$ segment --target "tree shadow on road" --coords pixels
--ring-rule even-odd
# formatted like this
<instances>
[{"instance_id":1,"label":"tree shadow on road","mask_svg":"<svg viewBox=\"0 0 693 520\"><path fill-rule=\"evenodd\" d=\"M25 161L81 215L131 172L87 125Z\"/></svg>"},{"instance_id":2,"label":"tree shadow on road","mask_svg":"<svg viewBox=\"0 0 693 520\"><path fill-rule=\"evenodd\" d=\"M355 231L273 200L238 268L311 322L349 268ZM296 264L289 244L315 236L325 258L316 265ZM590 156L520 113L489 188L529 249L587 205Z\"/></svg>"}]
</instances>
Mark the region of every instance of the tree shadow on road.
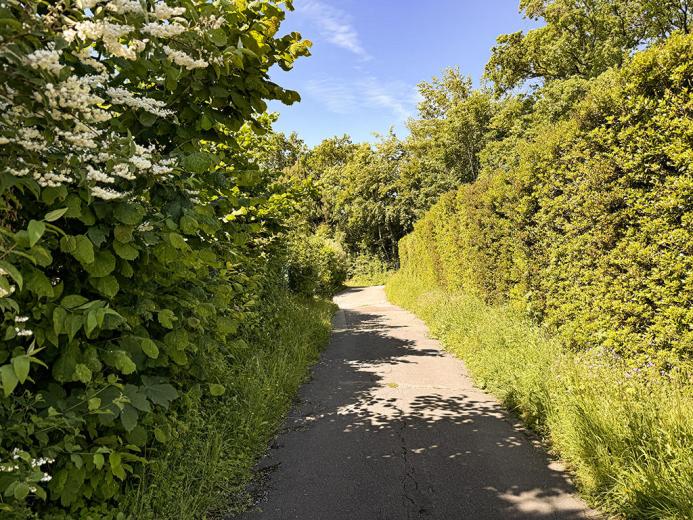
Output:
<instances>
[{"instance_id":1,"label":"tree shadow on road","mask_svg":"<svg viewBox=\"0 0 693 520\"><path fill-rule=\"evenodd\" d=\"M264 491L265 499L242 518L319 520L482 519L552 519L569 520L587 517L581 504L572 497L574 490L562 472L555 469L546 454L532 444L527 436L513 427L506 413L487 395L468 385L435 387L435 371L439 363L454 363L430 341L408 340L407 320L390 319L366 307L345 310L346 326L338 330L314 370L312 380L301 389L297 403L268 454L258 466L258 471L273 468ZM434 383L421 387L398 384L398 376L424 364L433 374ZM459 374L463 383L467 375Z\"/></svg>"}]
</instances>

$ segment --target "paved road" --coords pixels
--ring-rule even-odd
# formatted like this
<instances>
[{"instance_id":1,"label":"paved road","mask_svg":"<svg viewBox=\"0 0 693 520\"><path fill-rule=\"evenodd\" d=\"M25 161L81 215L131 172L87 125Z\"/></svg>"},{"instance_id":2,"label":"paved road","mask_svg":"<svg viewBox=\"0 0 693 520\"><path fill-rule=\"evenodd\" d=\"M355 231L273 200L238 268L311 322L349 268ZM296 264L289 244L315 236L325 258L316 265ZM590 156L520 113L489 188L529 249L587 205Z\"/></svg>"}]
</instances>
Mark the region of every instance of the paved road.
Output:
<instances>
[{"instance_id":1,"label":"paved road","mask_svg":"<svg viewBox=\"0 0 693 520\"><path fill-rule=\"evenodd\" d=\"M428 337L425 325L410 313L388 303L382 287L351 289L334 298L340 309L335 318L333 337L309 381L300 391L298 403L258 471L265 476L260 499L255 510L240 517L247 520L379 520L432 519L438 520L531 519L578 519L595 517L576 496L561 470L517 428L491 397L473 386L462 362L442 351L440 343Z\"/></svg>"}]
</instances>

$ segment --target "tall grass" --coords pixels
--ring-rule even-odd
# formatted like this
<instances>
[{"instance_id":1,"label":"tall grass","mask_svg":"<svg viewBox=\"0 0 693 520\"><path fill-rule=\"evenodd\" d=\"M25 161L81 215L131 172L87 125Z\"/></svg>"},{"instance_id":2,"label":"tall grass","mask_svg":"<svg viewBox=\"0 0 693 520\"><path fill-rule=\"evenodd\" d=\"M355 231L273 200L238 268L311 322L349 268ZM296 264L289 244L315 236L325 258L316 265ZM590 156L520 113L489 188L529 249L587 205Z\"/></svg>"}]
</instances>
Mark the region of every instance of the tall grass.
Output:
<instances>
[{"instance_id":1,"label":"tall grass","mask_svg":"<svg viewBox=\"0 0 693 520\"><path fill-rule=\"evenodd\" d=\"M477 384L487 389L549 441L554 451L569 465L584 496L603 511L627 518L658 519L693 519L693 389L689 370L681 368L665 376L651 368L632 369L608 352L570 353L537 326L521 318L505 307L490 307L477 299L460 293L447 293L437 288L426 288L414 278L400 272L391 278L386 289L391 301L414 312L424 320L449 351L464 359Z\"/></svg>"},{"instance_id":2,"label":"tall grass","mask_svg":"<svg viewBox=\"0 0 693 520\"><path fill-rule=\"evenodd\" d=\"M329 338L334 305L328 301L281 294L265 304L269 309L265 323L254 336L230 345L225 358L218 360L220 378L226 387L226 393L211 406L195 408L195 417L185 417L183 422L189 426L162 461L148 468L137 487L132 489L123 507L134 519L174 520L216 518L243 509L249 499L244 489L252 477L253 466L280 425L298 388ZM185 398L195 401L202 389L193 389Z\"/></svg>"}]
</instances>

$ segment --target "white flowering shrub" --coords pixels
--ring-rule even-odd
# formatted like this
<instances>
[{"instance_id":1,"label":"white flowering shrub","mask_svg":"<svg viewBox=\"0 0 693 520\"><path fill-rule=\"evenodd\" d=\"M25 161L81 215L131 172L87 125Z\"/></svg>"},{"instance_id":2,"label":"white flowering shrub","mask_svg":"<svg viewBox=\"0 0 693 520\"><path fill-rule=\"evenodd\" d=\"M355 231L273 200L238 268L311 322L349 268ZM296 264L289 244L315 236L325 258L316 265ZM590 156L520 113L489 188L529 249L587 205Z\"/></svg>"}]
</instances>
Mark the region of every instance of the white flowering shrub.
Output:
<instances>
[{"instance_id":1,"label":"white flowering shrub","mask_svg":"<svg viewBox=\"0 0 693 520\"><path fill-rule=\"evenodd\" d=\"M277 32L284 13L278 0L235 1L67 0L53 1L0 0L0 310L0 386L0 515L23 515L27 510L57 518L117 516L117 499L145 462L155 460L160 444L174 444L191 400L178 398L190 388L208 388L205 399L222 393L213 364L223 343L252 321L267 272L265 259L278 231L282 196L270 194L262 176L254 174L235 135L242 126L261 130L267 100L296 101L299 96L270 82L267 71L276 64L288 70L297 57L308 54L309 43L294 33L279 38Z\"/></svg>"}]
</instances>

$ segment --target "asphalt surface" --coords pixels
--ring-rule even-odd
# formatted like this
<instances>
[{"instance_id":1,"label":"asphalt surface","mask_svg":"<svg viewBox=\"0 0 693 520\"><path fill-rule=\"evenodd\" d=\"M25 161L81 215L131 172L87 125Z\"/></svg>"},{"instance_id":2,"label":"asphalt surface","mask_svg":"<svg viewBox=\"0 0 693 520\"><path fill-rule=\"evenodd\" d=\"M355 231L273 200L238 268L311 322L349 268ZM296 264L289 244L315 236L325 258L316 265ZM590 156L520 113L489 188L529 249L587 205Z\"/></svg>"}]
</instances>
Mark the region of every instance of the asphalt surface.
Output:
<instances>
[{"instance_id":1,"label":"asphalt surface","mask_svg":"<svg viewBox=\"0 0 693 520\"><path fill-rule=\"evenodd\" d=\"M335 317L332 340L314 370L311 381L302 387L296 406L265 458L258 466L258 502L253 510L239 517L245 520L288 520L521 519L580 519L596 517L578 497L558 464L551 461L532 438L521 430L491 396L474 387L461 361L444 352L438 341L428 338L426 326L412 314L388 303L382 287L350 289L334 298L340 309Z\"/></svg>"}]
</instances>

